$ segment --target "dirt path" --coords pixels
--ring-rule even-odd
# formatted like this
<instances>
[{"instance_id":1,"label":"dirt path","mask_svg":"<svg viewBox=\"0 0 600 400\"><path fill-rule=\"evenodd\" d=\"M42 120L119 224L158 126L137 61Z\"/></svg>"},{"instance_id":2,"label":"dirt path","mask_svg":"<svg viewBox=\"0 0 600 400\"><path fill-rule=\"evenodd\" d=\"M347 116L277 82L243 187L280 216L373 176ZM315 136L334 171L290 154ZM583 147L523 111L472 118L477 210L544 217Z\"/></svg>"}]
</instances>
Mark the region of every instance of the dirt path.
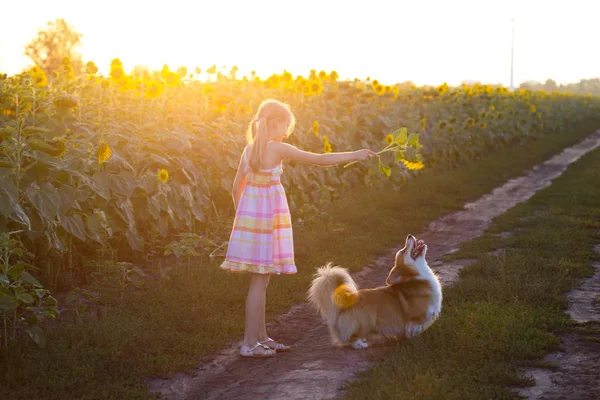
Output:
<instances>
[{"instance_id":1,"label":"dirt path","mask_svg":"<svg viewBox=\"0 0 600 400\"><path fill-rule=\"evenodd\" d=\"M293 345L293 351L271 359L242 359L238 356L239 344L217 354L212 361L200 365L193 376L178 374L172 379L151 381L151 392L158 392L171 399L333 399L340 395L339 388L356 373L367 369L377 357L391 351L383 342L362 351L331 347L327 329L308 304L302 303L294 306L268 327L270 335ZM465 205L465 209L442 218L430 224L426 230L418 235L428 243L428 261L437 272L443 285L450 285L456 278L458 272L469 260L442 265L439 261L443 255L457 248L460 244L482 235L492 218L501 214L518 203L523 202L563 173L567 166L588 152L600 146L600 130L581 142L534 168L524 176L512 180L476 201ZM396 249L390 249L390 253L376 260L372 266L352 275L361 287L371 287L384 284L387 273L392 265Z\"/></svg>"},{"instance_id":2,"label":"dirt path","mask_svg":"<svg viewBox=\"0 0 600 400\"><path fill-rule=\"evenodd\" d=\"M555 369L528 369L525 374L535 379L536 385L520 390L520 394L530 399L555 399L596 400L600 399L600 334L568 333L559 334L562 343L563 351L558 352L547 355L543 360L559 368ZM581 286L570 292L568 314L576 321L582 323L593 323L600 327L600 261L594 264L595 272L594 276L585 280ZM595 247L596 252L600 254L600 245Z\"/></svg>"}]
</instances>

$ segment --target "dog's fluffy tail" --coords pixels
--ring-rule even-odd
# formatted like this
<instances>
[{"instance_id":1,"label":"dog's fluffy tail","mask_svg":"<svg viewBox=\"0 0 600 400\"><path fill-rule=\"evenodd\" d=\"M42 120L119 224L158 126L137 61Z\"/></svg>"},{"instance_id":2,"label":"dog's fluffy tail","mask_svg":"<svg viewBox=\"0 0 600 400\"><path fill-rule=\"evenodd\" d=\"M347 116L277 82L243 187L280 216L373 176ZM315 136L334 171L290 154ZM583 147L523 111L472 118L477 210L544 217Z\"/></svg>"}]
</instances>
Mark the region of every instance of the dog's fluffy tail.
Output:
<instances>
[{"instance_id":1,"label":"dog's fluffy tail","mask_svg":"<svg viewBox=\"0 0 600 400\"><path fill-rule=\"evenodd\" d=\"M308 300L328 323L334 341L340 341L339 334L335 328L338 316L341 311L355 304L358 300L358 289L355 283L346 269L335 266L329 262L327 265L318 269L313 280L308 292Z\"/></svg>"}]
</instances>

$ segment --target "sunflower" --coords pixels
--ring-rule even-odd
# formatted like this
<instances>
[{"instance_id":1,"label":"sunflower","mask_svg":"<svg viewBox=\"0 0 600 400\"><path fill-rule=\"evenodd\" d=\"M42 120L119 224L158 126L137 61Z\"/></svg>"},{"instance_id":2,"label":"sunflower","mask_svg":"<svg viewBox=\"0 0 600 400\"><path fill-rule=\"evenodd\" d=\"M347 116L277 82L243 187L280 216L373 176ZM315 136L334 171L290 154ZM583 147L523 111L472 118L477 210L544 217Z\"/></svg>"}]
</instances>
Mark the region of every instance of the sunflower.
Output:
<instances>
[{"instance_id":1,"label":"sunflower","mask_svg":"<svg viewBox=\"0 0 600 400\"><path fill-rule=\"evenodd\" d=\"M114 67L122 68L122 63L118 58L114 58L111 62L111 68L116 68Z\"/></svg>"},{"instance_id":2,"label":"sunflower","mask_svg":"<svg viewBox=\"0 0 600 400\"><path fill-rule=\"evenodd\" d=\"M451 117L449 121L450 124L455 124L457 122L457 118L455 117Z\"/></svg>"},{"instance_id":3,"label":"sunflower","mask_svg":"<svg viewBox=\"0 0 600 400\"><path fill-rule=\"evenodd\" d=\"M166 80L170 72L169 66L166 64L164 64L161 69L160 74L161 77Z\"/></svg>"},{"instance_id":4,"label":"sunflower","mask_svg":"<svg viewBox=\"0 0 600 400\"><path fill-rule=\"evenodd\" d=\"M281 80L287 84L291 83L293 81L293 77L291 73L285 70L281 77Z\"/></svg>"},{"instance_id":5,"label":"sunflower","mask_svg":"<svg viewBox=\"0 0 600 400\"><path fill-rule=\"evenodd\" d=\"M387 144L390 145L394 143L394 138L392 134L388 134L385 139Z\"/></svg>"},{"instance_id":6,"label":"sunflower","mask_svg":"<svg viewBox=\"0 0 600 400\"><path fill-rule=\"evenodd\" d=\"M158 81L152 81L150 84L145 87L145 96L146 98L151 99L159 97L163 90L163 86L162 82Z\"/></svg>"},{"instance_id":7,"label":"sunflower","mask_svg":"<svg viewBox=\"0 0 600 400\"><path fill-rule=\"evenodd\" d=\"M487 127L487 123L485 122L481 122L480 126L483 130L484 129Z\"/></svg>"},{"instance_id":8,"label":"sunflower","mask_svg":"<svg viewBox=\"0 0 600 400\"><path fill-rule=\"evenodd\" d=\"M158 178L161 182L165 183L167 182L169 178L169 174L167 170L165 169L160 169L158 173Z\"/></svg>"},{"instance_id":9,"label":"sunflower","mask_svg":"<svg viewBox=\"0 0 600 400\"><path fill-rule=\"evenodd\" d=\"M310 90L312 94L319 94L322 92L323 88L323 84L318 80L313 80L310 84Z\"/></svg>"},{"instance_id":10,"label":"sunflower","mask_svg":"<svg viewBox=\"0 0 600 400\"><path fill-rule=\"evenodd\" d=\"M94 62L90 61L86 64L86 72L91 75L93 75L97 73L98 71L98 69Z\"/></svg>"},{"instance_id":11,"label":"sunflower","mask_svg":"<svg viewBox=\"0 0 600 400\"><path fill-rule=\"evenodd\" d=\"M118 66L112 66L110 71L110 75L112 80L117 82L121 80L125 75L124 71L123 71L122 67Z\"/></svg>"},{"instance_id":12,"label":"sunflower","mask_svg":"<svg viewBox=\"0 0 600 400\"><path fill-rule=\"evenodd\" d=\"M98 164L102 164L112 157L112 151L110 147L107 143L102 143L99 148L97 154Z\"/></svg>"},{"instance_id":13,"label":"sunflower","mask_svg":"<svg viewBox=\"0 0 600 400\"><path fill-rule=\"evenodd\" d=\"M185 78L187 75L187 67L183 66L177 69L177 75L181 78Z\"/></svg>"},{"instance_id":14,"label":"sunflower","mask_svg":"<svg viewBox=\"0 0 600 400\"><path fill-rule=\"evenodd\" d=\"M216 64L212 66L207 69L206 72L209 74L215 74L216 72Z\"/></svg>"},{"instance_id":15,"label":"sunflower","mask_svg":"<svg viewBox=\"0 0 600 400\"><path fill-rule=\"evenodd\" d=\"M418 161L408 161L404 159L403 158L402 162L406 167L409 170L419 170L423 168L424 168L424 164L420 160Z\"/></svg>"},{"instance_id":16,"label":"sunflower","mask_svg":"<svg viewBox=\"0 0 600 400\"><path fill-rule=\"evenodd\" d=\"M339 77L338 73L335 70L333 71L329 74L329 79L332 81L336 81Z\"/></svg>"},{"instance_id":17,"label":"sunflower","mask_svg":"<svg viewBox=\"0 0 600 400\"><path fill-rule=\"evenodd\" d=\"M106 79L103 79L101 83L101 87L104 89L108 88L110 85L110 81Z\"/></svg>"},{"instance_id":18,"label":"sunflower","mask_svg":"<svg viewBox=\"0 0 600 400\"><path fill-rule=\"evenodd\" d=\"M454 126L449 126L448 130L448 134L452 135L454 132Z\"/></svg>"},{"instance_id":19,"label":"sunflower","mask_svg":"<svg viewBox=\"0 0 600 400\"><path fill-rule=\"evenodd\" d=\"M440 95L446 93L448 91L448 87L447 83L444 83L444 84L437 87L436 90Z\"/></svg>"},{"instance_id":20,"label":"sunflower","mask_svg":"<svg viewBox=\"0 0 600 400\"><path fill-rule=\"evenodd\" d=\"M169 71L167 74L165 79L168 86L173 87L178 86L180 82L180 75L179 75L176 73Z\"/></svg>"},{"instance_id":21,"label":"sunflower","mask_svg":"<svg viewBox=\"0 0 600 400\"><path fill-rule=\"evenodd\" d=\"M532 114L536 113L536 109L537 110L535 105L531 104L530 106L530 110Z\"/></svg>"},{"instance_id":22,"label":"sunflower","mask_svg":"<svg viewBox=\"0 0 600 400\"><path fill-rule=\"evenodd\" d=\"M324 80L326 80L328 76L326 72L324 71L320 71L318 74L319 79Z\"/></svg>"},{"instance_id":23,"label":"sunflower","mask_svg":"<svg viewBox=\"0 0 600 400\"><path fill-rule=\"evenodd\" d=\"M64 64L63 67L63 76L67 78L68 79L73 79L75 76L73 68L71 64Z\"/></svg>"},{"instance_id":24,"label":"sunflower","mask_svg":"<svg viewBox=\"0 0 600 400\"><path fill-rule=\"evenodd\" d=\"M48 81L46 73L40 68L36 66L30 70L30 74L32 78L33 83L37 86L46 86L48 83Z\"/></svg>"},{"instance_id":25,"label":"sunflower","mask_svg":"<svg viewBox=\"0 0 600 400\"><path fill-rule=\"evenodd\" d=\"M214 91L215 91L213 87L209 85L205 85L207 86L204 86L203 91L204 95L208 95L214 93Z\"/></svg>"},{"instance_id":26,"label":"sunflower","mask_svg":"<svg viewBox=\"0 0 600 400\"><path fill-rule=\"evenodd\" d=\"M332 152L332 147L329 141L327 136L323 136L324 150L325 153L329 153Z\"/></svg>"},{"instance_id":27,"label":"sunflower","mask_svg":"<svg viewBox=\"0 0 600 400\"><path fill-rule=\"evenodd\" d=\"M441 130L445 129L447 125L447 122L443 120L438 123L438 128Z\"/></svg>"}]
</instances>

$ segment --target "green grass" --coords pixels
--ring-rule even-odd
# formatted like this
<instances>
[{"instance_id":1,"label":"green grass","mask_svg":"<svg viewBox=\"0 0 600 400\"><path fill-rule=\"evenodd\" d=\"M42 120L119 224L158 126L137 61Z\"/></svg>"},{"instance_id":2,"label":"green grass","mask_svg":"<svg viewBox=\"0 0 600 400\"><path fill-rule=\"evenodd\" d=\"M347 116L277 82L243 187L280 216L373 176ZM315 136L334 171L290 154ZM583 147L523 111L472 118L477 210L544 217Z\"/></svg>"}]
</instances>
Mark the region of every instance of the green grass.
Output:
<instances>
[{"instance_id":1,"label":"green grass","mask_svg":"<svg viewBox=\"0 0 600 400\"><path fill-rule=\"evenodd\" d=\"M0 394L12 399L66 399L149 398L143 382L145 377L162 376L196 367L203 357L243 335L243 310L247 288L246 276L229 274L217 268L218 261L207 262L178 269L171 273L170 278L146 287L143 292L127 297L123 306L114 308L100 317L90 315L78 322L60 321L49 331L49 347L45 350L30 349L14 357L10 363L0 364ZM352 193L337 202L331 215L335 224L342 223L345 231L333 233L324 222L313 229L295 230L297 275L272 278L268 293L267 312L270 318L297 302L305 300L305 293L315 268L330 260L357 271L367 265L373 256L401 243L407 233L416 233L432 220L462 207L465 202L474 199L579 140L599 126L580 126L565 134L548 136L538 141L499 151L478 161L447 172L429 171L397 191L387 188L377 191ZM531 308L506 293L503 304L465 303L464 307L457 307L459 298L473 296L480 292L486 296L496 292L488 282L484 289L478 283L463 287L464 294L451 294L442 319L425 341L437 336L447 342L435 342L439 352L446 348L460 349L473 357L481 351L504 352L503 343L513 340L525 325L536 339L539 326L549 318L554 325L554 314L542 315L535 321L530 320ZM437 358L412 354L413 366L402 373L407 378L418 375L425 384L439 362ZM522 350L533 358L542 353L537 346L510 349L509 355ZM401 348L402 355L411 349L428 351L420 339ZM498 332L476 329L455 336L465 326L495 326ZM537 340L545 349L555 344L555 339L549 334ZM499 377L512 376L509 369L487 368ZM488 376L479 363L467 368L484 377ZM482 349L465 348L467 340L482 342ZM490 338L506 337L505 341L489 344ZM468 381L466 371L454 371ZM449 381L454 376L441 376L435 379ZM382 387L399 384L380 381ZM500 269L489 272L503 276ZM422 374L409 375L418 369ZM540 292L546 299L550 293ZM563 303L554 306L557 311ZM573 271L578 271L576 262Z\"/></svg>"},{"instance_id":2,"label":"green grass","mask_svg":"<svg viewBox=\"0 0 600 400\"><path fill-rule=\"evenodd\" d=\"M594 245L600 243L600 208L598 204L598 188L600 184L600 150L596 150L569 167L567 171L549 187L539 192L526 203L518 205L494 220L487 234L467 244L451 258L478 258L477 262L461 270L459 282L444 290L444 302L441 318L421 337L398 345L395 351L347 387L349 399L499 399L518 398L517 393L508 389L509 385L527 385L533 383L519 373L519 367L539 365L543 355L559 346L559 340L553 333L564 330L579 330L593 332L595 327L577 326L565 313L567 302L565 294L593 272L592 262L599 257L593 250ZM506 248L505 254L497 256L485 254L496 248ZM493 234L509 231L514 234L502 240Z\"/></svg>"}]
</instances>

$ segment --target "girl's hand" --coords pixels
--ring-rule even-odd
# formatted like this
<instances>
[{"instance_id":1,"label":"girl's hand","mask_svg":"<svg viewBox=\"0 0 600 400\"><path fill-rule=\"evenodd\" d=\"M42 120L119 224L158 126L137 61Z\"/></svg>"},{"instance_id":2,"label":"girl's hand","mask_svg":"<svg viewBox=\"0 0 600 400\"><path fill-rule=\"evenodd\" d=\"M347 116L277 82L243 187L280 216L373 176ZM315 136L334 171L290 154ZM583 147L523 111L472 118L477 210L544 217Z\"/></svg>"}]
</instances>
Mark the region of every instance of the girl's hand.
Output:
<instances>
[{"instance_id":1,"label":"girl's hand","mask_svg":"<svg viewBox=\"0 0 600 400\"><path fill-rule=\"evenodd\" d=\"M376 153L368 149L362 149L353 152L354 158L354 160L358 161L369 160L376 155Z\"/></svg>"}]
</instances>

